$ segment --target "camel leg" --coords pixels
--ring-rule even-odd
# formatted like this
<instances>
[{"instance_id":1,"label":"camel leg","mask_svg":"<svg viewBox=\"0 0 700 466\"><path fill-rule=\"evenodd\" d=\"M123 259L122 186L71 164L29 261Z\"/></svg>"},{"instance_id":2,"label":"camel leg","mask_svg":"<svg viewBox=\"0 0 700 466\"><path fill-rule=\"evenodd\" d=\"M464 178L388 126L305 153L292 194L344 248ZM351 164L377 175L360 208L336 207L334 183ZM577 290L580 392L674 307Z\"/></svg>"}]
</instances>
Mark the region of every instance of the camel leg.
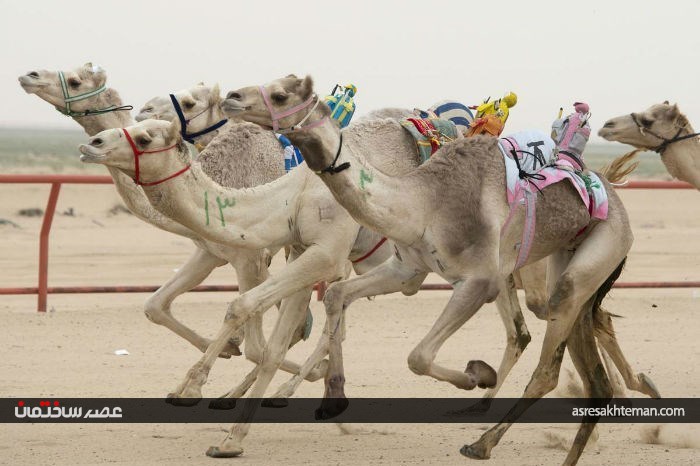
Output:
<instances>
[{"instance_id":1,"label":"camel leg","mask_svg":"<svg viewBox=\"0 0 700 466\"><path fill-rule=\"evenodd\" d=\"M226 262L198 246L195 251L170 279L148 298L145 304L145 315L150 321L166 327L198 348L201 352L205 352L211 341L199 335L194 331L179 321L171 314L170 307L175 298L200 284L215 268L225 264ZM241 355L237 342L231 341L220 353L220 357L229 358L233 355Z\"/></svg>"},{"instance_id":2,"label":"camel leg","mask_svg":"<svg viewBox=\"0 0 700 466\"><path fill-rule=\"evenodd\" d=\"M426 336L422 340L412 351L408 358L408 364L411 371L418 375L427 375L441 381L446 381L461 389L470 390L476 387L485 388L496 386L497 374L489 365L482 361L470 361L465 371L463 372L442 367L434 362L437 353L446 340L452 335L481 308L484 303L494 300L498 293L498 280L491 277L471 278L454 285L454 291L446 307Z\"/></svg>"},{"instance_id":3,"label":"camel leg","mask_svg":"<svg viewBox=\"0 0 700 466\"><path fill-rule=\"evenodd\" d=\"M599 355L594 333L592 319L592 299L584 306L583 314L573 329L567 341L567 345L572 361L584 384L584 392L589 397L595 399L597 404L604 400L605 404L611 399L613 391ZM571 448L565 460L564 465L575 465L580 457L598 421L598 417L586 417L580 426Z\"/></svg>"},{"instance_id":4,"label":"camel leg","mask_svg":"<svg viewBox=\"0 0 700 466\"><path fill-rule=\"evenodd\" d=\"M236 256L231 257L231 262L237 272L240 290L242 294L254 288L264 282L269 276L266 258L258 251L237 251ZM246 359L258 365L262 360L263 352L266 342L263 332L263 313L256 313L244 324L246 337L244 351ZM285 359L280 367L283 371L293 374L299 374L300 365ZM223 396L225 398L234 398L233 394L239 392L250 379L250 373L240 385ZM318 380L324 376L322 371L315 369L307 373L307 380L312 381Z\"/></svg>"},{"instance_id":5,"label":"camel leg","mask_svg":"<svg viewBox=\"0 0 700 466\"><path fill-rule=\"evenodd\" d=\"M243 451L243 440L249 431L251 422L255 413L260 405L260 401L288 350L294 331L305 319L306 311L310 299L312 288L298 292L284 299L282 303L280 314L264 352L263 360L259 366L257 378L248 398L244 402L243 408L226 437L219 446L211 446L205 454L212 457L228 457L239 456Z\"/></svg>"},{"instance_id":6,"label":"camel leg","mask_svg":"<svg viewBox=\"0 0 700 466\"><path fill-rule=\"evenodd\" d=\"M490 405L490 401L497 393L512 368L516 363L531 340L531 338L523 317L518 300L513 276L511 275L504 280L500 293L496 300L496 304L503 323L506 330L507 342L503 357L498 369L496 385L488 389L480 402L470 408L470 411L486 411Z\"/></svg>"},{"instance_id":7,"label":"camel leg","mask_svg":"<svg viewBox=\"0 0 700 466\"><path fill-rule=\"evenodd\" d=\"M217 336L200 360L189 370L184 380L168 398L174 404L193 404L201 400L201 390L216 359L216 355L226 344L227 339L251 317L262 312L281 300L322 280L332 280L344 273L344 266L348 251L343 246L350 242L340 234L328 239L329 245L313 244L297 259L290 263L280 272L253 289L241 295L230 304L225 321Z\"/></svg>"},{"instance_id":8,"label":"camel leg","mask_svg":"<svg viewBox=\"0 0 700 466\"><path fill-rule=\"evenodd\" d=\"M614 398L623 399L628 398L624 386L623 381L611 358L605 349L599 346L599 352L602 360L612 388Z\"/></svg>"},{"instance_id":9,"label":"camel leg","mask_svg":"<svg viewBox=\"0 0 700 466\"><path fill-rule=\"evenodd\" d=\"M522 267L515 273L520 275L521 284L526 296L526 304L529 310L536 314L541 319L546 309L548 296L546 283L547 271L547 263L546 259L542 259Z\"/></svg>"},{"instance_id":10,"label":"camel leg","mask_svg":"<svg viewBox=\"0 0 700 466\"><path fill-rule=\"evenodd\" d=\"M489 458L492 449L499 441L515 420L534 403L556 387L566 341L584 305L622 262L631 244L631 233L622 230L619 223L610 219L597 225L576 251L562 274L558 274L559 269L566 261L568 251L557 252L550 264L556 264L549 271L550 275L557 273L557 279L548 304L548 322L539 362L522 397L506 415L501 422L482 435L478 441L471 445L465 445L460 452L469 458L482 459Z\"/></svg>"},{"instance_id":11,"label":"camel leg","mask_svg":"<svg viewBox=\"0 0 700 466\"><path fill-rule=\"evenodd\" d=\"M347 400L344 393L344 386L345 382L342 353L342 343L344 335L342 331L345 311L352 302L363 297L373 296L401 291L407 295L415 294L427 275L424 271L416 270L393 256L379 266L365 274L346 280L332 284L326 292L324 300L327 317L325 332L327 337L319 341L319 346L324 345L328 348L329 362L325 380L325 390L324 399L320 407L316 412L316 419L328 419L338 415L347 408Z\"/></svg>"},{"instance_id":12,"label":"camel leg","mask_svg":"<svg viewBox=\"0 0 700 466\"><path fill-rule=\"evenodd\" d=\"M613 329L611 316L606 312L600 312L596 317L597 330L596 335L598 343L602 351L610 357L622 376L628 389L642 393L652 398L661 398L661 395L653 382L648 376L643 373L635 373L621 350ZM614 396L618 397L617 392Z\"/></svg>"}]
</instances>

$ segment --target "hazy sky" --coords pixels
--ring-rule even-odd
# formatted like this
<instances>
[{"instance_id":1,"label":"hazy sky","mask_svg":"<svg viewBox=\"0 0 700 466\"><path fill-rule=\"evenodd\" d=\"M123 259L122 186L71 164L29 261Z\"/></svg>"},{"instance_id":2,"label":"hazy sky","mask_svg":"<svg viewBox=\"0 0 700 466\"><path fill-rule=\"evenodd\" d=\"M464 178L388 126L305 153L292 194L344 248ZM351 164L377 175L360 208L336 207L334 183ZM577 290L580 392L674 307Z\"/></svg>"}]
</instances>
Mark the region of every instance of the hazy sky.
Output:
<instances>
[{"instance_id":1,"label":"hazy sky","mask_svg":"<svg viewBox=\"0 0 700 466\"><path fill-rule=\"evenodd\" d=\"M596 131L608 117L643 109L665 99L673 101L700 127L699 77L700 33L697 22L700 17L700 3L696 0L651 2L610 0L564 1L382 1L353 0L348 2L316 1L130 1L100 1L0 0L0 82L0 126L76 127L75 123L35 97L24 94L16 77L34 69L69 69L90 61L107 69L109 85L119 91L124 101L138 109L147 99L202 82L220 82L223 91L265 82L289 73L313 75L318 93L328 92L336 82L357 84L358 113L385 106L424 107L445 98L471 103L512 90L519 95L519 104L512 112L506 132L533 127L548 128L560 107L581 99L591 104L593 126Z\"/></svg>"}]
</instances>

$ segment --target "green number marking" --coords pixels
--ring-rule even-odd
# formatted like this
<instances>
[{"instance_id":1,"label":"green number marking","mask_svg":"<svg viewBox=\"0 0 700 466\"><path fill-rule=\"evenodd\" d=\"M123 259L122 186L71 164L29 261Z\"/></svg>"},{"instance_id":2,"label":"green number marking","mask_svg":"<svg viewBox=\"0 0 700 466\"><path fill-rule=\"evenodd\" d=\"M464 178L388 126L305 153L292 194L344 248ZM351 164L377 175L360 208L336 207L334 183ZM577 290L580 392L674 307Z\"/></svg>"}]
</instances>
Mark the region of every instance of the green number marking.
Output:
<instances>
[{"instance_id":1,"label":"green number marking","mask_svg":"<svg viewBox=\"0 0 700 466\"><path fill-rule=\"evenodd\" d=\"M371 172L367 172L363 169L361 169L359 183L360 181L360 188L365 191L365 183L370 184L368 183L372 183L373 179L373 175Z\"/></svg>"}]
</instances>

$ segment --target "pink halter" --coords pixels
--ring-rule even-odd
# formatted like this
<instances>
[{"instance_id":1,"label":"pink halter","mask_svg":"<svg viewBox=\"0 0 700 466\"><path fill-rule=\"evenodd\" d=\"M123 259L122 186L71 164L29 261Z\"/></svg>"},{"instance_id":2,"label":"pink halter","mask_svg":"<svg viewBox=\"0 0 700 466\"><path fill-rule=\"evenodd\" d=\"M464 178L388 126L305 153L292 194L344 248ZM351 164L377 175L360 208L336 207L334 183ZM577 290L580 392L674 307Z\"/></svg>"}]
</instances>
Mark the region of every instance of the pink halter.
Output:
<instances>
[{"instance_id":1,"label":"pink halter","mask_svg":"<svg viewBox=\"0 0 700 466\"><path fill-rule=\"evenodd\" d=\"M134 181L137 185L144 186L153 186L162 183L178 176L191 168L190 164L173 174L163 179L151 182L142 182L140 179L139 156L143 154L149 154L163 152L173 149L178 145L177 143L171 146L155 150L147 151L139 150L130 135L125 128L121 128L132 149L134 156L135 172Z\"/></svg>"},{"instance_id":2,"label":"pink halter","mask_svg":"<svg viewBox=\"0 0 700 466\"><path fill-rule=\"evenodd\" d=\"M308 119L320 102L316 94L312 94L307 100L300 104L280 112L275 112L267 92L264 86L258 86L271 118L273 131L280 133L285 133L303 129L304 130L315 128L323 124L327 117L321 119L304 126L303 123ZM279 121L284 118L290 116L303 110L310 106L316 99L316 104L299 123L288 128L279 129Z\"/></svg>"}]
</instances>

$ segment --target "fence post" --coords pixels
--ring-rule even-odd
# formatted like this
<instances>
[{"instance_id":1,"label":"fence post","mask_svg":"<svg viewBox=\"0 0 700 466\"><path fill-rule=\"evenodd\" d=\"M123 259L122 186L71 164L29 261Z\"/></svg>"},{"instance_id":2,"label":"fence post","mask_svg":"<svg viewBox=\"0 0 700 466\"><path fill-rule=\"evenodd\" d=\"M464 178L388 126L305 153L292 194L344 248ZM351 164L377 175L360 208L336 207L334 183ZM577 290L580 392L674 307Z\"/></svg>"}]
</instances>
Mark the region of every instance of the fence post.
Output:
<instances>
[{"instance_id":1,"label":"fence post","mask_svg":"<svg viewBox=\"0 0 700 466\"><path fill-rule=\"evenodd\" d=\"M39 267L38 290L38 303L37 312L46 312L47 308L48 272L49 236L57 202L61 186L61 182L55 182L51 184L51 189L44 216L40 236Z\"/></svg>"}]
</instances>

